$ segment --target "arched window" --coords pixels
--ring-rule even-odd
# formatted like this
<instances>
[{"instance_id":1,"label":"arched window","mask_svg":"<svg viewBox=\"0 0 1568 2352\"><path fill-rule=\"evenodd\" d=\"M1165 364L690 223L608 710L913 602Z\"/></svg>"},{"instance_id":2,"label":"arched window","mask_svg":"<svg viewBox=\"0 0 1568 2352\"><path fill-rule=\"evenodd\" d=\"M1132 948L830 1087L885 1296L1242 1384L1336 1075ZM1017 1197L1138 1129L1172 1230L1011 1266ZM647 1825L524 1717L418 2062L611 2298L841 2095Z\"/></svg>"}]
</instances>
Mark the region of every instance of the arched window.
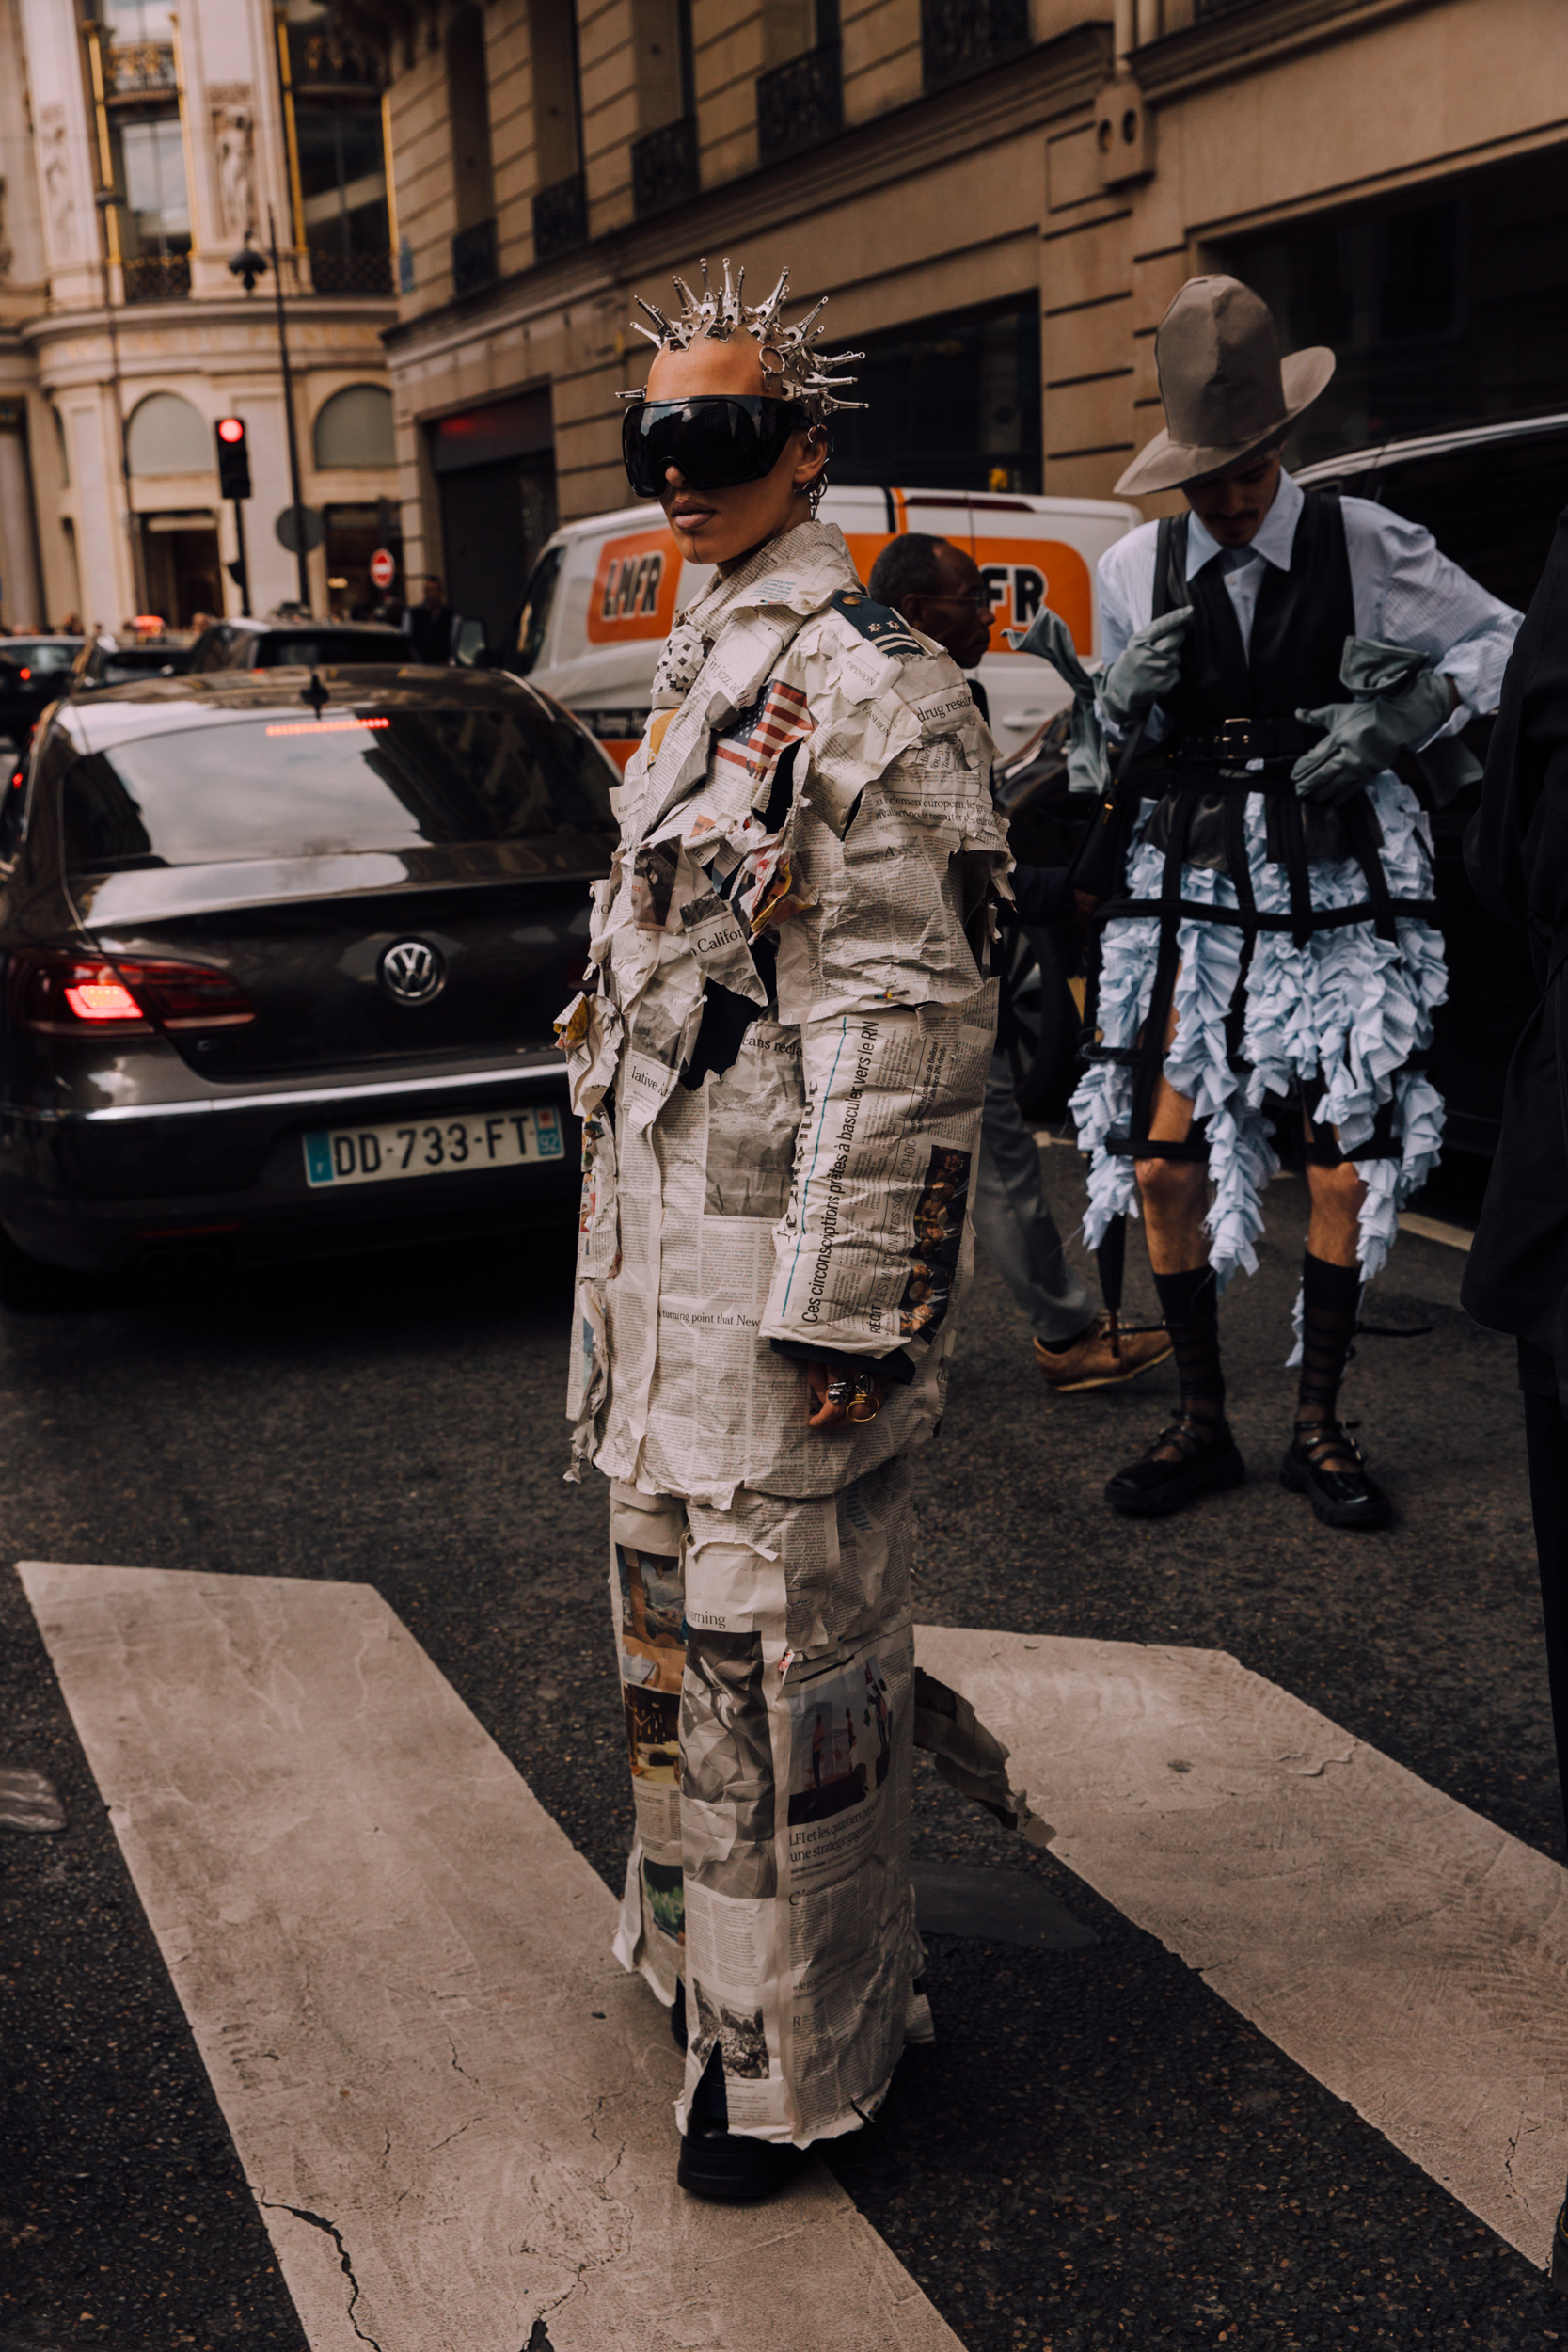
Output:
<instances>
[{"instance_id":1,"label":"arched window","mask_svg":"<svg viewBox=\"0 0 1568 2352\"><path fill-rule=\"evenodd\" d=\"M170 392L154 392L140 402L128 421L127 444L129 469L135 476L181 475L212 472L215 466L214 443L208 423L189 401Z\"/></svg>"},{"instance_id":2,"label":"arched window","mask_svg":"<svg viewBox=\"0 0 1568 2352\"><path fill-rule=\"evenodd\" d=\"M315 467L321 470L389 467L395 462L392 395L384 387L363 384L345 388L330 397L317 414L314 430Z\"/></svg>"}]
</instances>

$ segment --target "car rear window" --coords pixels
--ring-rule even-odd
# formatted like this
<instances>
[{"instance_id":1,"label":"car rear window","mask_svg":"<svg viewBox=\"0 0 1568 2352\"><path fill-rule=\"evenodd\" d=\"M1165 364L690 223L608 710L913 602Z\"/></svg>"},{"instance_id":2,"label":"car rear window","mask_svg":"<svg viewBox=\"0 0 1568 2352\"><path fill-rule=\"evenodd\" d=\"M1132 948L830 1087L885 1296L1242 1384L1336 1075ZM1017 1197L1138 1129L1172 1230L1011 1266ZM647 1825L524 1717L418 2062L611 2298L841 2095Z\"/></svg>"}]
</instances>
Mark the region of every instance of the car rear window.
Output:
<instances>
[{"instance_id":1,"label":"car rear window","mask_svg":"<svg viewBox=\"0 0 1568 2352\"><path fill-rule=\"evenodd\" d=\"M271 632L248 648L243 634L233 657L241 666L319 666L336 664L401 663L408 658L410 649L397 632L339 630L331 633Z\"/></svg>"},{"instance_id":2,"label":"car rear window","mask_svg":"<svg viewBox=\"0 0 1568 2352\"><path fill-rule=\"evenodd\" d=\"M150 675L183 674L189 667L192 649L150 646L119 649L104 655L102 667L97 673L98 682L105 687L135 682Z\"/></svg>"},{"instance_id":3,"label":"car rear window","mask_svg":"<svg viewBox=\"0 0 1568 2352\"><path fill-rule=\"evenodd\" d=\"M38 643L17 640L0 641L0 659L12 665L29 667L36 673L55 673L71 670L78 648L72 644Z\"/></svg>"},{"instance_id":4,"label":"car rear window","mask_svg":"<svg viewBox=\"0 0 1568 2352\"><path fill-rule=\"evenodd\" d=\"M193 727L137 740L73 762L62 784L64 861L71 872L316 856L420 846L501 842L565 832L600 836L594 848L608 848L615 830L607 789L612 778L594 742L576 727L547 711L436 707L382 713L277 714L220 727Z\"/></svg>"}]
</instances>

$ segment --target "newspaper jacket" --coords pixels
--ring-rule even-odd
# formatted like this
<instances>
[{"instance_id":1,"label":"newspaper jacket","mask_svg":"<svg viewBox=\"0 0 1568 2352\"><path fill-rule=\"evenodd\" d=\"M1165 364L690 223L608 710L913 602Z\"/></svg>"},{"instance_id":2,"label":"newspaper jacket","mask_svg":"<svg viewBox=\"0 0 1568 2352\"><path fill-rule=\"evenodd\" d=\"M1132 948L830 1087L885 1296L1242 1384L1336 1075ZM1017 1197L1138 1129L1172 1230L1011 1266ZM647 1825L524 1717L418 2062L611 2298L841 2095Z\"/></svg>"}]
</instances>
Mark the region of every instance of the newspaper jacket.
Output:
<instances>
[{"instance_id":1,"label":"newspaper jacket","mask_svg":"<svg viewBox=\"0 0 1568 2352\"><path fill-rule=\"evenodd\" d=\"M835 1491L933 1432L940 1415L956 1307L973 1257L966 1205L996 1010L990 889L1007 861L988 792L991 743L960 675L942 651L865 596L838 530L808 522L775 540L679 617L656 675L649 728L617 794L622 843L595 898L588 984L559 1023L585 1136L578 1269L579 1338L569 1392L575 1456L646 1491L699 1497L725 1510L738 1486L792 1497ZM809 1434L803 1361L770 1348L773 1339L914 1368L870 1424Z\"/></svg>"}]
</instances>

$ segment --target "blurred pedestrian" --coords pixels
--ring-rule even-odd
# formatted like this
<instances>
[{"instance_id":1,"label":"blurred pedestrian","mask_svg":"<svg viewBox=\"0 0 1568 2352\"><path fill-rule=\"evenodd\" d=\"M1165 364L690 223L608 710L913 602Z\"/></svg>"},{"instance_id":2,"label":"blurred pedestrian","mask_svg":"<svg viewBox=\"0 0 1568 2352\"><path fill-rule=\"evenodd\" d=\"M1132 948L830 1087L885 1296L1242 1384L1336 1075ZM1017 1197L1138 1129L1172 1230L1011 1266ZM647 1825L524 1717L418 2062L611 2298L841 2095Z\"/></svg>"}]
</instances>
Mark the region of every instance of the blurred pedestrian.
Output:
<instances>
[{"instance_id":1,"label":"blurred pedestrian","mask_svg":"<svg viewBox=\"0 0 1568 2352\"><path fill-rule=\"evenodd\" d=\"M420 603L405 608L400 625L410 639L419 663L435 666L448 666L453 659L460 616L446 603L443 580L436 575L427 575L423 580Z\"/></svg>"},{"instance_id":2,"label":"blurred pedestrian","mask_svg":"<svg viewBox=\"0 0 1568 2352\"><path fill-rule=\"evenodd\" d=\"M1382 1527L1391 1508L1337 1413L1364 1286L1385 1263L1401 1206L1437 1163L1444 1106L1423 1066L1448 980L1433 903L1431 827L1406 769L1441 800L1477 769L1452 737L1470 714L1494 709L1519 618L1440 553L1429 532L1373 501L1301 489L1280 467L1280 446L1334 373L1335 355L1319 347L1281 358L1273 313L1234 278L1189 279L1162 321L1154 346L1167 425L1118 481L1118 495L1184 491L1190 512L1133 530L1100 560L1104 714L1124 740L1117 801L1140 803L1121 896L1107 908L1097 1010L1101 1041L1072 1104L1081 1143L1091 1152L1089 1240L1142 1199L1151 1265L1181 1375L1180 1412L1143 1456L1108 1481L1106 1498L1118 1512L1151 1517L1245 1477L1227 1420L1217 1318L1218 1290L1239 1267L1254 1268L1267 1183L1278 1168L1265 1098L1293 1096L1302 1126L1312 1205L1299 1304L1303 1351L1294 1428L1279 1474L1329 1526Z\"/></svg>"},{"instance_id":3,"label":"blurred pedestrian","mask_svg":"<svg viewBox=\"0 0 1568 2352\"><path fill-rule=\"evenodd\" d=\"M1044 1196L1039 1150L1020 1111L1008 1056L999 1050L989 1073L973 1201L974 1230L1033 1330L1036 1360L1049 1387L1065 1392L1092 1390L1130 1380L1171 1355L1171 1341L1164 1328L1125 1328L1095 1305L1085 1285L1067 1262L1060 1235ZM867 584L871 596L946 649L960 669L972 672L990 647L991 602L974 557L943 538L913 532L895 537L878 557ZM1014 866L1011 879L1021 918L1045 929L1061 918L1068 896L1066 870ZM972 677L969 690L989 722L984 687Z\"/></svg>"},{"instance_id":4,"label":"blurred pedestrian","mask_svg":"<svg viewBox=\"0 0 1568 2352\"><path fill-rule=\"evenodd\" d=\"M1509 666L1488 756L1481 806L1465 837L1465 865L1479 898L1512 932L1528 937L1541 995L1513 1053L1506 1082L1500 1136L1462 1285L1462 1302L1481 1325L1515 1337L1561 1800L1568 1812L1568 1090L1563 1073L1568 1041L1568 515L1564 513ZM1560 2211L1553 2236L1551 2273L1555 2284L1568 2289L1568 2236Z\"/></svg>"}]
</instances>

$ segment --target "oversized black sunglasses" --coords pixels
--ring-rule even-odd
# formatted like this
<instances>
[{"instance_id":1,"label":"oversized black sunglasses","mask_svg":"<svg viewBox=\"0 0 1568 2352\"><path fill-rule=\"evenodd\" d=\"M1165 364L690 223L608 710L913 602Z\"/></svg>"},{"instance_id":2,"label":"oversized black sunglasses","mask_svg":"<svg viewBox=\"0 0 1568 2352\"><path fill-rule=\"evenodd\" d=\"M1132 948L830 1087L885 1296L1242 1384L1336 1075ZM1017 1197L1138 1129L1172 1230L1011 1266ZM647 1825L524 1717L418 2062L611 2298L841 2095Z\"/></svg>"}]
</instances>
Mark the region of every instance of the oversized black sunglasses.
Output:
<instances>
[{"instance_id":1,"label":"oversized black sunglasses","mask_svg":"<svg viewBox=\"0 0 1568 2352\"><path fill-rule=\"evenodd\" d=\"M623 453L629 484L636 496L655 499L665 489L668 468L676 468L686 483L700 490L717 490L762 479L771 472L792 434L812 424L802 404L755 396L713 396L662 402L641 401L627 407L623 423Z\"/></svg>"}]
</instances>

